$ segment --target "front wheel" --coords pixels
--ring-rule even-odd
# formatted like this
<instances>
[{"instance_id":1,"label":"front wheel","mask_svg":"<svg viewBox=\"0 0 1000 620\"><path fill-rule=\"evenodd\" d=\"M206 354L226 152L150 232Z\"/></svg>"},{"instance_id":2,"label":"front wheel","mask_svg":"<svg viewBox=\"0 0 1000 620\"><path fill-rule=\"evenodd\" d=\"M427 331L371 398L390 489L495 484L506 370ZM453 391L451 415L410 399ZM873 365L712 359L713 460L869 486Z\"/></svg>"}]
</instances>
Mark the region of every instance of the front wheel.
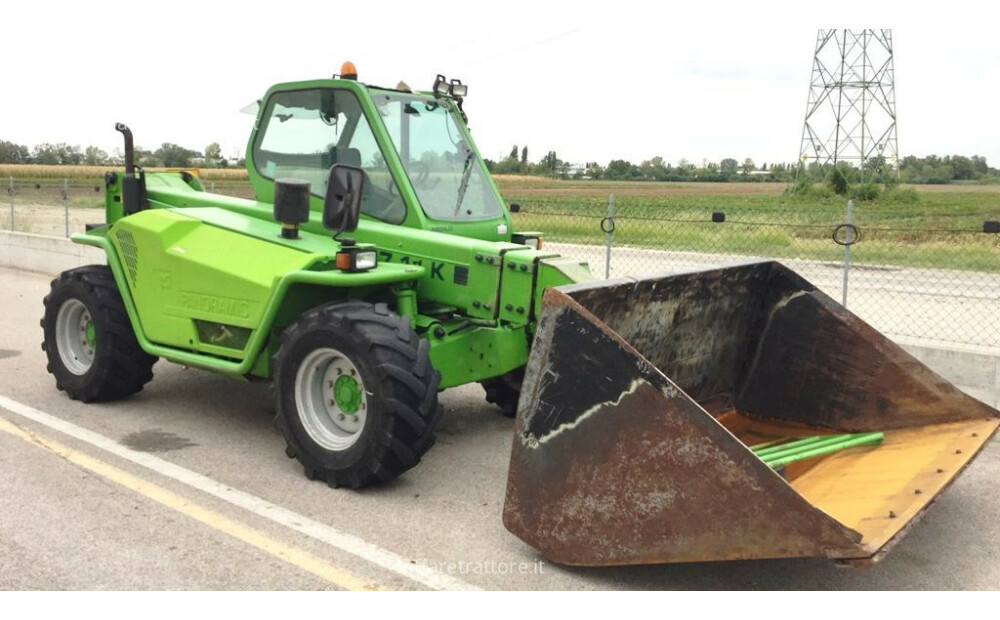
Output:
<instances>
[{"instance_id":1,"label":"front wheel","mask_svg":"<svg viewBox=\"0 0 1000 620\"><path fill-rule=\"evenodd\" d=\"M108 267L97 265L65 271L51 283L51 291L44 299L44 315L40 323L44 333L42 346L48 357L47 370L55 376L57 388L66 392L70 398L86 402L116 400L138 392L152 377L152 367L158 358L144 352L138 343L130 322L120 293Z\"/></svg>"},{"instance_id":2,"label":"front wheel","mask_svg":"<svg viewBox=\"0 0 1000 620\"><path fill-rule=\"evenodd\" d=\"M409 320L392 313L386 306L354 301L326 305L309 311L283 332L281 345L273 360L278 425L287 441L286 454L299 460L308 478L325 480L329 485L359 488L394 478L416 465L434 442L434 430L440 416L437 393L440 376L430 363L428 342L419 338L409 325Z\"/></svg>"}]
</instances>

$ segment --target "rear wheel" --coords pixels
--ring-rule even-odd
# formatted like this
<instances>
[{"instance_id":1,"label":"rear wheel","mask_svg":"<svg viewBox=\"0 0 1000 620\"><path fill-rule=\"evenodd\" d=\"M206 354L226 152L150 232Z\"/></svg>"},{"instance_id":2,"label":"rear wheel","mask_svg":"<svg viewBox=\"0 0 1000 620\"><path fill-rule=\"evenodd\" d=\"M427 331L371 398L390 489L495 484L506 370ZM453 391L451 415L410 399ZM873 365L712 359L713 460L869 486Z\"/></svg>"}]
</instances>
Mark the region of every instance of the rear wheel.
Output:
<instances>
[{"instance_id":1,"label":"rear wheel","mask_svg":"<svg viewBox=\"0 0 1000 620\"><path fill-rule=\"evenodd\" d=\"M158 359L144 352L138 344L121 297L109 268L105 266L88 266L64 272L51 283L51 293L44 298L45 311L41 323L44 334L42 346L48 357L47 370L55 376L57 388L66 392L69 397L87 402L119 399L137 392L152 378L152 367Z\"/></svg>"},{"instance_id":2,"label":"rear wheel","mask_svg":"<svg viewBox=\"0 0 1000 620\"><path fill-rule=\"evenodd\" d=\"M286 454L299 460L308 478L324 480L332 486L362 487L393 479L415 465L434 443L434 430L441 414L436 395L441 375L431 367L428 342L419 338L409 325L409 320L393 313L384 304L374 305L364 302L344 302L323 306L308 312L282 334L282 342L273 362L277 409L277 422L287 441Z\"/></svg>"}]
</instances>

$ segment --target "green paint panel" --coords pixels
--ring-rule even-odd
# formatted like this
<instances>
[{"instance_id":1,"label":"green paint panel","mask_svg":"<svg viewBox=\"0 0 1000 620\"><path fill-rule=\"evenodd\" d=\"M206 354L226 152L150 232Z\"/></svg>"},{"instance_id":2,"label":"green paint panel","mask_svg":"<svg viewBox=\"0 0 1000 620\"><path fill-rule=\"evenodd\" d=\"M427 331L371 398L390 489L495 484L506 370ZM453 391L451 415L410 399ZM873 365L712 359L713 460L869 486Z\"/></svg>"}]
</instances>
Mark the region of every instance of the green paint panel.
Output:
<instances>
[{"instance_id":1,"label":"green paint panel","mask_svg":"<svg viewBox=\"0 0 1000 620\"><path fill-rule=\"evenodd\" d=\"M147 191L154 191L160 188L189 188L194 191L204 192L204 186L196 175L190 172L185 173L184 172L169 172L147 173Z\"/></svg>"},{"instance_id":2,"label":"green paint panel","mask_svg":"<svg viewBox=\"0 0 1000 620\"><path fill-rule=\"evenodd\" d=\"M586 263L582 263L574 259L557 257L550 256L539 261L534 293L535 298L534 303L536 308L542 308L542 299L545 289L567 284L592 281L596 279L590 271Z\"/></svg>"},{"instance_id":3,"label":"green paint panel","mask_svg":"<svg viewBox=\"0 0 1000 620\"><path fill-rule=\"evenodd\" d=\"M528 358L530 339L526 328L502 327L483 327L469 328L441 339L430 338L432 364L442 374L441 389L478 381L501 375L526 365Z\"/></svg>"},{"instance_id":4,"label":"green paint panel","mask_svg":"<svg viewBox=\"0 0 1000 620\"><path fill-rule=\"evenodd\" d=\"M196 219L168 210L147 210L118 221L110 237L118 253L124 259L129 285L146 337L154 343L206 352L218 352L220 348L201 341L194 321L198 320L254 330L261 324L264 310L279 277L290 271L303 269L319 257L313 254L289 249L276 244L262 243L253 237L207 225ZM240 359L243 355L226 349L230 356Z\"/></svg>"},{"instance_id":5,"label":"green paint panel","mask_svg":"<svg viewBox=\"0 0 1000 620\"><path fill-rule=\"evenodd\" d=\"M504 253L502 259L500 299L498 306L500 320L523 326L533 318L532 308L534 284L536 269L535 259L539 254L524 246L517 246L518 250L510 250Z\"/></svg>"},{"instance_id":6,"label":"green paint panel","mask_svg":"<svg viewBox=\"0 0 1000 620\"><path fill-rule=\"evenodd\" d=\"M347 273L336 270L294 270L283 274L277 279L258 328L253 330L242 361L233 361L231 351L203 343L199 352L152 342L147 336L143 326L143 321L158 320L157 315L140 317L132 293L134 275L131 279L126 260L111 242L108 229L101 228L71 236L74 242L101 248L107 255L108 264L122 293L124 303L140 346L148 353L179 363L237 376L249 374L265 378L271 376L267 356L274 353L274 341L266 348L272 326L285 325L306 309L334 299L342 299L346 295L361 299L374 292L399 283L415 281L424 275L424 268L393 265L381 265L375 269L357 273ZM283 323L277 321L280 315L292 318Z\"/></svg>"}]
</instances>

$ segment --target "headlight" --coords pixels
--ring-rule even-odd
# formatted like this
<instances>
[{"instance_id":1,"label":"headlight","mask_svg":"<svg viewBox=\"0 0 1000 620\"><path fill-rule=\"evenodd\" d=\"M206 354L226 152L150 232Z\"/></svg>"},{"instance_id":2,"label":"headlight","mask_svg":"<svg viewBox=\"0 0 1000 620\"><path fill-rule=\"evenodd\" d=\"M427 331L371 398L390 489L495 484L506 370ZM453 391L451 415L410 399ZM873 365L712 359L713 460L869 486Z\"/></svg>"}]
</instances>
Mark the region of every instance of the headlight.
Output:
<instances>
[{"instance_id":1,"label":"headlight","mask_svg":"<svg viewBox=\"0 0 1000 620\"><path fill-rule=\"evenodd\" d=\"M374 250L344 249L336 254L336 264L337 268L343 271L354 272L368 270L377 266L377 252Z\"/></svg>"},{"instance_id":2,"label":"headlight","mask_svg":"<svg viewBox=\"0 0 1000 620\"><path fill-rule=\"evenodd\" d=\"M377 253L374 251L362 251L354 254L355 258L355 270L366 270L374 268L377 264Z\"/></svg>"}]
</instances>

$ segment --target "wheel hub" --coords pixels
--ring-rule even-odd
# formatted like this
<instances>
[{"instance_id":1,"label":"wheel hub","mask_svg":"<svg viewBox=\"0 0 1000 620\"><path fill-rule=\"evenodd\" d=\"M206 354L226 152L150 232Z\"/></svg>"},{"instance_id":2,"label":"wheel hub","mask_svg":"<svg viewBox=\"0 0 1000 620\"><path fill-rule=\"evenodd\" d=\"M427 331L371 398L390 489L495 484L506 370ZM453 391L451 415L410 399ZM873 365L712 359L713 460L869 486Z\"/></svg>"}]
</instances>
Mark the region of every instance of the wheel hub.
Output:
<instances>
[{"instance_id":1,"label":"wheel hub","mask_svg":"<svg viewBox=\"0 0 1000 620\"><path fill-rule=\"evenodd\" d=\"M359 384L355 378L347 375L341 375L334 383L333 392L336 404L348 415L353 415L357 413L361 406L362 394Z\"/></svg>"},{"instance_id":2,"label":"wheel hub","mask_svg":"<svg viewBox=\"0 0 1000 620\"><path fill-rule=\"evenodd\" d=\"M96 348L96 330L92 319L88 316L82 318L87 322L84 326L84 338L86 346L92 350Z\"/></svg>"}]
</instances>

